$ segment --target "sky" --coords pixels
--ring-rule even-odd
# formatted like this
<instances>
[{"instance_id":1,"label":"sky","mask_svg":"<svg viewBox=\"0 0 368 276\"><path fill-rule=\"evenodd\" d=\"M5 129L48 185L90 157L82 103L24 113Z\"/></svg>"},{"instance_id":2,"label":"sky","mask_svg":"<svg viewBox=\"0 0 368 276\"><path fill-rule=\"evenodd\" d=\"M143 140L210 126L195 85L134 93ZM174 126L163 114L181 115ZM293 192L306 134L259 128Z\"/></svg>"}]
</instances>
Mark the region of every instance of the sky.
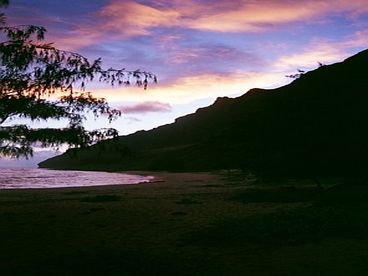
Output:
<instances>
[{"instance_id":1,"label":"sky","mask_svg":"<svg viewBox=\"0 0 368 276\"><path fill-rule=\"evenodd\" d=\"M274 88L292 81L284 76L295 73L298 69L309 70L317 68L319 63L330 64L340 61L368 47L368 0L298 0L220 0L216 1L204 0L48 0L11 0L10 5L5 11L9 25L30 24L45 26L48 30L46 40L53 43L58 48L79 53L90 59L102 58L104 67L124 68L132 70L138 69L155 73L159 83L149 85L147 90L135 87L112 87L91 83L86 86L96 96L105 97L112 106L123 110L123 116L109 126L106 119L88 120L85 125L89 129L108 126L116 128L123 135L173 122L175 118L193 112L197 109L212 104L216 98L225 96L234 97L242 95L252 88ZM63 126L65 122L47 122L53 126Z\"/></svg>"}]
</instances>

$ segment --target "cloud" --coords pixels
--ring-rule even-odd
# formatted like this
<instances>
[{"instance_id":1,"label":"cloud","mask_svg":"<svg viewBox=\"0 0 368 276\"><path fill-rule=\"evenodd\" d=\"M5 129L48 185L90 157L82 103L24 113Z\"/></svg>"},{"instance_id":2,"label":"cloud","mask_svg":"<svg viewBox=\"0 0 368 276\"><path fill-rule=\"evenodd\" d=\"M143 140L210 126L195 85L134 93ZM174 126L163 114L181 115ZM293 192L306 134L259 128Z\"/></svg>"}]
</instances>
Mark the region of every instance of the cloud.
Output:
<instances>
[{"instance_id":1,"label":"cloud","mask_svg":"<svg viewBox=\"0 0 368 276\"><path fill-rule=\"evenodd\" d=\"M260 2L248 1L237 1L238 5L234 5L233 9L224 11L220 10L216 11L211 15L207 16L201 16L187 23L191 28L203 30L225 32L259 32L267 30L278 24L283 24L308 19L316 15L320 10L324 10L324 3L311 3L317 1L309 1L309 3L302 3L299 1L294 3L282 1L264 1Z\"/></svg>"},{"instance_id":2,"label":"cloud","mask_svg":"<svg viewBox=\"0 0 368 276\"><path fill-rule=\"evenodd\" d=\"M100 11L99 16L108 20L103 24L102 29L108 30L112 30L126 36L151 34L152 29L159 27L174 27L179 28L221 32L262 32L281 24L296 22L304 22L317 17L333 15L337 13L346 13L352 15L362 14L368 11L368 6L366 0L358 0L354 1L342 0L336 0L332 6L328 1L316 0L292 1L286 0L244 1L246 0L224 1L226 0L212 2L188 0L189 1L145 1L144 4L132 0L124 1L113 0Z\"/></svg>"},{"instance_id":3,"label":"cloud","mask_svg":"<svg viewBox=\"0 0 368 276\"><path fill-rule=\"evenodd\" d=\"M135 124L141 122L142 120L132 116L124 116L123 118L127 123L129 125Z\"/></svg>"},{"instance_id":4,"label":"cloud","mask_svg":"<svg viewBox=\"0 0 368 276\"><path fill-rule=\"evenodd\" d=\"M309 70L317 67L319 62L323 64L327 64L338 61L342 60L345 55L339 48L335 48L330 45L326 44L321 44L310 48L294 54L286 55L281 57L275 62L274 67L279 70L290 70L305 69Z\"/></svg>"},{"instance_id":5,"label":"cloud","mask_svg":"<svg viewBox=\"0 0 368 276\"><path fill-rule=\"evenodd\" d=\"M368 42L368 31L359 31L338 41L320 39L316 39L301 49L297 53L282 56L275 62L273 69L281 70L282 71L295 70L298 68L309 70L316 68L319 62L326 64L343 61L345 59L358 51L366 49Z\"/></svg>"},{"instance_id":6,"label":"cloud","mask_svg":"<svg viewBox=\"0 0 368 276\"><path fill-rule=\"evenodd\" d=\"M178 47L174 50L170 62L176 64L187 64L200 63L207 67L217 62L220 62L222 67L227 63L238 64L246 64L259 65L264 64L261 58L252 53L247 53L233 47L218 45L203 45L205 46L193 47Z\"/></svg>"},{"instance_id":7,"label":"cloud","mask_svg":"<svg viewBox=\"0 0 368 276\"><path fill-rule=\"evenodd\" d=\"M102 39L102 34L98 32L92 32L84 27L79 27L78 29L71 31L64 31L63 35L56 34L49 37L50 40L53 41L56 46L68 51L75 51L87 46L96 44L98 42Z\"/></svg>"},{"instance_id":8,"label":"cloud","mask_svg":"<svg viewBox=\"0 0 368 276\"><path fill-rule=\"evenodd\" d=\"M157 36L156 31L170 30L170 35L165 39L176 39L177 35L174 30L197 30L201 31L234 33L243 32L265 32L280 26L286 26L299 22L308 24L325 17L338 15L342 14L351 19L364 13L368 12L367 0L336 0L333 4L320 0L303 0L299 1L281 0L248 1L242 0L227 1L223 0L217 1L197 0L177 1L179 0L144 1L128 0L124 1L110 0L96 12L81 13L79 17L74 20L41 16L37 16L58 30L56 35L50 37L56 44L67 50L78 50L87 46L100 44L103 40L117 41L134 37ZM17 19L21 24L26 19ZM64 30L60 30L60 24L64 26ZM33 19L26 15L28 20ZM161 44L166 42L162 39Z\"/></svg>"},{"instance_id":9,"label":"cloud","mask_svg":"<svg viewBox=\"0 0 368 276\"><path fill-rule=\"evenodd\" d=\"M149 33L148 29L153 27L164 26L170 26L173 24L177 24L180 17L180 13L174 10L168 9L161 9L155 8L132 1L113 1L108 5L103 8L100 12L100 17L108 18L103 27L104 29L113 30L123 33L128 36L133 35L145 35Z\"/></svg>"},{"instance_id":10,"label":"cloud","mask_svg":"<svg viewBox=\"0 0 368 276\"><path fill-rule=\"evenodd\" d=\"M233 5L232 8L223 10L219 9L214 10L212 14L203 16L199 15L196 19L188 21L188 26L195 29L223 32L261 32L269 30L276 26L284 24L291 24L296 22L311 23L307 21L324 16L334 15L338 13L357 14L368 12L368 6L366 0L359 0L355 1L345 0L336 0L332 6L328 1L314 0L295 1L283 0L266 0L264 1L232 1Z\"/></svg>"},{"instance_id":11,"label":"cloud","mask_svg":"<svg viewBox=\"0 0 368 276\"><path fill-rule=\"evenodd\" d=\"M368 44L368 30L364 30L362 31L358 31L356 32L346 39L341 41L342 42L337 43L335 43L339 45L334 45L342 48L366 48Z\"/></svg>"},{"instance_id":12,"label":"cloud","mask_svg":"<svg viewBox=\"0 0 368 276\"><path fill-rule=\"evenodd\" d=\"M140 103L133 105L127 106L123 106L119 108L123 113L128 114L142 114L154 112L160 112L158 113L166 112L170 112L171 110L171 105L167 103L164 103L156 101L148 101L146 102Z\"/></svg>"},{"instance_id":13,"label":"cloud","mask_svg":"<svg viewBox=\"0 0 368 276\"><path fill-rule=\"evenodd\" d=\"M110 103L125 101L130 101L134 102L138 98L147 102L159 102L165 99L165 102L171 104L183 104L202 99L215 98L221 96L235 96L243 94L252 88L257 87L264 88L275 87L284 84L289 80L285 78L283 73L244 72L236 72L232 73L209 73L195 74L177 77L165 82L160 82L156 85L150 85L146 91L138 88L132 87L117 88L97 89L93 91L96 96L103 95ZM128 112L132 110L137 111L145 108L133 106L133 108L128 109ZM147 107L143 107L152 108L150 103ZM123 112L127 110L123 108Z\"/></svg>"},{"instance_id":14,"label":"cloud","mask_svg":"<svg viewBox=\"0 0 368 276\"><path fill-rule=\"evenodd\" d=\"M130 0L110 0L104 5L98 5L99 10L92 12L90 6L84 4L76 8L72 15L77 14L81 8L89 7L86 13L80 13L78 17L64 18L53 16L46 16L30 6L25 10L21 11L21 17L15 18L16 23L30 22L34 24L46 23L56 29L58 34L50 38L66 50L77 50L89 45L97 45L107 38L111 41L125 39L134 36L141 36L156 35L155 30L166 28L186 30L191 29L214 32L262 32L271 30L278 26L287 26L296 22L311 23L316 20L330 16L343 15L351 19L368 12L367 0L337 0L332 3L322 0L302 0L298 1L282 0L268 0L260 1L238 0L229 1L223 0L216 1L200 0L189 0L185 1L173 0L148 0L144 1ZM50 6L48 11L55 11L55 6ZM64 29L59 28L62 24ZM58 8L63 10L63 6Z\"/></svg>"}]
</instances>

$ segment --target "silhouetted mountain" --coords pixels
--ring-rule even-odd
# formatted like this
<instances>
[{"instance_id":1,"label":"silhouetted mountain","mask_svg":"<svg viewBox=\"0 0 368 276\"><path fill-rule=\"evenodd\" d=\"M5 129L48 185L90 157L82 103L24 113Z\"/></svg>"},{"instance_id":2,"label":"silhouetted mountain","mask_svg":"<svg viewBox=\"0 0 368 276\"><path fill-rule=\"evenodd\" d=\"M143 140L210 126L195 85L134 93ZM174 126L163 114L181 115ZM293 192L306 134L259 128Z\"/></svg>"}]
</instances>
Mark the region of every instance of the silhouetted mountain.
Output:
<instances>
[{"instance_id":1,"label":"silhouetted mountain","mask_svg":"<svg viewBox=\"0 0 368 276\"><path fill-rule=\"evenodd\" d=\"M194 113L177 119L173 124L167 125L148 131L142 131L113 140L101 142L89 148L69 151L62 155L40 163L41 167L65 169L135 170L204 171L219 169L237 168L252 169L259 172L295 175L306 175L311 176L324 174L335 175L362 173L368 164L368 133L367 129L368 109L368 78L366 72L368 64L368 49L347 59L343 62L324 66L306 73L288 85L275 89L253 89L239 98L218 98L212 106L199 109Z\"/></svg>"}]
</instances>

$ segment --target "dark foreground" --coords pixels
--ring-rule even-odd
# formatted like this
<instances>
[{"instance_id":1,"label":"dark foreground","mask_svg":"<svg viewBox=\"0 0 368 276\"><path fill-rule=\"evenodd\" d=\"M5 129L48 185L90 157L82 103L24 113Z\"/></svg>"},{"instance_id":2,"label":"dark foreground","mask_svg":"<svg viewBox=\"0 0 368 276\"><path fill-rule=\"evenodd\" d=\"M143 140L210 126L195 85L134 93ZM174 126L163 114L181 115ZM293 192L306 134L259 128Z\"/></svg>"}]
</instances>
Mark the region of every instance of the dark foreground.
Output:
<instances>
[{"instance_id":1,"label":"dark foreground","mask_svg":"<svg viewBox=\"0 0 368 276\"><path fill-rule=\"evenodd\" d=\"M368 187L364 181L352 180L321 179L323 190L317 188L314 182L309 180L257 181L251 177L237 174L228 175L188 174L161 174L161 182L131 186L119 186L42 190L0 190L0 275L366 275L368 268Z\"/></svg>"}]
</instances>

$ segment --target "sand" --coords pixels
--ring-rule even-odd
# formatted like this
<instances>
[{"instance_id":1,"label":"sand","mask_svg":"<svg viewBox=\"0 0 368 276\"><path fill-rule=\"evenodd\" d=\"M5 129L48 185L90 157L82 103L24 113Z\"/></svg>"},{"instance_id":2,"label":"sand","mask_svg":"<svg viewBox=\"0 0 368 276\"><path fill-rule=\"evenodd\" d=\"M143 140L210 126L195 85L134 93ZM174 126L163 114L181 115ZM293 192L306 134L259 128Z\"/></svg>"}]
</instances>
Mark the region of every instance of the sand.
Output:
<instances>
[{"instance_id":1,"label":"sand","mask_svg":"<svg viewBox=\"0 0 368 276\"><path fill-rule=\"evenodd\" d=\"M234 173L169 173L133 172L156 177L152 183L133 185L122 185L80 188L0 190L0 234L2 238L0 258L1 275L301 275L347 275L363 273L367 268L368 244L365 239L367 206L363 201L357 208L362 211L361 217L355 218L356 209L350 209L342 215L341 207L334 207L330 200L327 205L318 199L326 193L317 190L309 180L288 180L265 183L245 175ZM321 227L321 223L334 215L336 219ZM348 221L352 231L346 231L346 219L350 217Z\"/></svg>"}]
</instances>

